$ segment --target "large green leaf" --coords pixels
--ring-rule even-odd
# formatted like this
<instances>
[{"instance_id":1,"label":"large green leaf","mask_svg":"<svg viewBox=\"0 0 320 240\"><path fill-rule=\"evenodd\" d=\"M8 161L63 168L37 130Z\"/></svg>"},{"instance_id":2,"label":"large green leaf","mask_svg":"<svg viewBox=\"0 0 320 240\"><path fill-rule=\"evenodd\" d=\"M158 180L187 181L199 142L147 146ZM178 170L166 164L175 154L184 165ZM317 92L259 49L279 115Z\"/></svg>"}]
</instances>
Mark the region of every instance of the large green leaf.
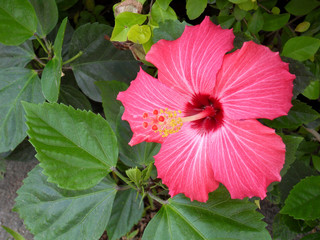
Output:
<instances>
[{"instance_id":1,"label":"large green leaf","mask_svg":"<svg viewBox=\"0 0 320 240\"><path fill-rule=\"evenodd\" d=\"M98 81L100 82L96 82L96 84L101 92L102 98L103 107L106 120L108 121L110 125L113 129L114 130L116 129L116 125L117 119L120 109L122 105L120 101L116 100L117 96L120 91L125 91L128 87L129 86L125 83L117 81Z\"/></svg>"},{"instance_id":2,"label":"large green leaf","mask_svg":"<svg viewBox=\"0 0 320 240\"><path fill-rule=\"evenodd\" d=\"M19 213L20 217L23 218L26 225L35 236L37 240L44 240L53 239L58 240L75 239L79 240L98 239L102 234L108 222L111 212L113 203L116 193L116 184L110 179L105 179L96 186L88 190L78 191L65 190L57 187L55 184L47 182L46 176L41 173L42 169L37 165L29 174L29 176L24 180L24 184L18 191L18 196L16 199L15 211Z\"/></svg>"},{"instance_id":3,"label":"large green leaf","mask_svg":"<svg viewBox=\"0 0 320 240\"><path fill-rule=\"evenodd\" d=\"M58 10L57 5L55 0L44 0L46 1L40 0L29 0L33 6L37 16L38 20L37 32L40 37L42 38L46 36L47 34L51 32L56 25L58 21Z\"/></svg>"},{"instance_id":4,"label":"large green leaf","mask_svg":"<svg viewBox=\"0 0 320 240\"><path fill-rule=\"evenodd\" d=\"M153 34L153 42L155 43L161 39L170 40L175 40L181 36L187 24L186 22L181 22L177 20L167 20L167 21L159 23L159 28L154 29Z\"/></svg>"},{"instance_id":5,"label":"large green leaf","mask_svg":"<svg viewBox=\"0 0 320 240\"><path fill-rule=\"evenodd\" d=\"M299 0L291 0L285 7L286 10L290 13L297 16L302 16L307 14L313 10L315 8L320 5L320 2L316 0L309 0L305 1Z\"/></svg>"},{"instance_id":6,"label":"large green leaf","mask_svg":"<svg viewBox=\"0 0 320 240\"><path fill-rule=\"evenodd\" d=\"M297 101L299 100L294 100L293 102L293 106L290 110L288 114L288 115L280 117L274 120L269 120L265 119L264 122L269 126L273 128L282 128L295 129L303 124L306 124L314 120L319 119L320 115L317 111L313 110L310 106L303 102Z\"/></svg>"},{"instance_id":7,"label":"large green leaf","mask_svg":"<svg viewBox=\"0 0 320 240\"><path fill-rule=\"evenodd\" d=\"M221 187L210 195L209 200L205 203L200 203L196 201L191 202L188 198L179 195L169 200L168 204L163 205L159 212L152 219L149 223L143 235L143 240L164 240L187 239L238 239L248 240L249 239L272 239L265 228L265 223L261 220L263 216L255 210L256 206L247 200L231 200L228 192L225 188Z\"/></svg>"},{"instance_id":8,"label":"large green leaf","mask_svg":"<svg viewBox=\"0 0 320 240\"><path fill-rule=\"evenodd\" d=\"M299 61L303 61L308 59L312 57L318 50L320 46L320 40L316 38L305 36L298 36L300 37L295 37L288 40L285 44L283 48L282 55L288 57L292 58Z\"/></svg>"},{"instance_id":9,"label":"large green leaf","mask_svg":"<svg viewBox=\"0 0 320 240\"><path fill-rule=\"evenodd\" d=\"M257 33L261 30L262 30L264 23L263 15L262 15L260 10L258 9L259 10L255 11L251 19L249 20L248 25L248 30L253 33Z\"/></svg>"},{"instance_id":10,"label":"large green leaf","mask_svg":"<svg viewBox=\"0 0 320 240\"><path fill-rule=\"evenodd\" d=\"M80 27L75 31L71 41L69 52L70 57L76 55L80 50L84 53L71 64L73 70L78 84L82 91L93 100L97 101L101 101L101 96L98 87L93 83L96 81L107 81L111 80L126 81L128 82L134 79L138 71L138 62L134 60L131 53L127 51L121 51L116 48L109 42L104 39L104 36L111 33L111 27L101 24L96 23L92 24L87 24Z\"/></svg>"},{"instance_id":11,"label":"large green leaf","mask_svg":"<svg viewBox=\"0 0 320 240\"><path fill-rule=\"evenodd\" d=\"M186 2L186 6L187 14L190 20L196 19L198 17L203 13L207 5L207 0L187 0Z\"/></svg>"},{"instance_id":12,"label":"large green leaf","mask_svg":"<svg viewBox=\"0 0 320 240\"><path fill-rule=\"evenodd\" d=\"M41 79L42 91L46 99L50 102L56 102L58 99L59 95L61 78L62 70L62 55L61 55L63 40L67 22L67 18L65 18L61 24L56 37L54 44L54 56L46 65L43 71Z\"/></svg>"},{"instance_id":13,"label":"large green leaf","mask_svg":"<svg viewBox=\"0 0 320 240\"><path fill-rule=\"evenodd\" d=\"M283 27L288 21L290 17L290 14L287 13L276 15L265 13L263 15L264 22L263 29L261 30L268 31L275 31Z\"/></svg>"},{"instance_id":14,"label":"large green leaf","mask_svg":"<svg viewBox=\"0 0 320 240\"><path fill-rule=\"evenodd\" d=\"M28 133L31 142L34 146L37 152L36 158L40 161L46 175L49 176L48 181L56 183L61 187L66 189L77 190L85 189L94 186L98 183L111 171L110 168L115 166L117 161L118 155L117 141L113 132L108 123L102 117L91 112L76 110L72 107L54 103L50 104L46 103L39 105L27 103L23 103L26 112L27 124L29 128Z\"/></svg>"},{"instance_id":15,"label":"large green leaf","mask_svg":"<svg viewBox=\"0 0 320 240\"><path fill-rule=\"evenodd\" d=\"M304 179L294 186L288 197L285 202L285 206L282 208L281 212L292 216L297 219L312 220L319 218L320 214L320 208L319 204L320 200L320 176L312 176Z\"/></svg>"},{"instance_id":16,"label":"large green leaf","mask_svg":"<svg viewBox=\"0 0 320 240\"><path fill-rule=\"evenodd\" d=\"M147 166L149 163L154 161L153 156L159 152L160 148L160 144L151 142L143 142L134 146L130 146L128 143L132 137L132 133L129 125L127 121L120 120L124 110L122 106L117 118L116 127L116 133L119 145L119 157L122 162L129 166L134 167L138 165Z\"/></svg>"},{"instance_id":17,"label":"large green leaf","mask_svg":"<svg viewBox=\"0 0 320 240\"><path fill-rule=\"evenodd\" d=\"M0 42L7 45L19 45L25 41L29 38L36 32L37 24L37 17L33 7L28 0L0 0Z\"/></svg>"},{"instance_id":18,"label":"large green leaf","mask_svg":"<svg viewBox=\"0 0 320 240\"><path fill-rule=\"evenodd\" d=\"M133 226L141 219L144 209L144 205L139 194L137 198L137 192L132 189L122 191L118 191L116 196L114 202L110 219L106 228L109 240L114 240L118 239L130 231Z\"/></svg>"},{"instance_id":19,"label":"large green leaf","mask_svg":"<svg viewBox=\"0 0 320 240\"><path fill-rule=\"evenodd\" d=\"M59 97L59 103L63 103L66 105L70 105L76 109L87 110L92 110L91 104L89 100L87 98L81 91L74 87L70 85L61 85Z\"/></svg>"},{"instance_id":20,"label":"large green leaf","mask_svg":"<svg viewBox=\"0 0 320 240\"><path fill-rule=\"evenodd\" d=\"M30 102L39 103L44 101L41 91L40 81L35 71L16 67L12 67L14 68L0 69L0 152L5 152L14 149L26 136L26 130L24 112L21 104L21 100Z\"/></svg>"},{"instance_id":21,"label":"large green leaf","mask_svg":"<svg viewBox=\"0 0 320 240\"><path fill-rule=\"evenodd\" d=\"M31 41L26 41L26 42L18 46L10 46L4 45L0 43L0 69L14 67L23 67L35 57L35 53L34 53Z\"/></svg>"}]
</instances>

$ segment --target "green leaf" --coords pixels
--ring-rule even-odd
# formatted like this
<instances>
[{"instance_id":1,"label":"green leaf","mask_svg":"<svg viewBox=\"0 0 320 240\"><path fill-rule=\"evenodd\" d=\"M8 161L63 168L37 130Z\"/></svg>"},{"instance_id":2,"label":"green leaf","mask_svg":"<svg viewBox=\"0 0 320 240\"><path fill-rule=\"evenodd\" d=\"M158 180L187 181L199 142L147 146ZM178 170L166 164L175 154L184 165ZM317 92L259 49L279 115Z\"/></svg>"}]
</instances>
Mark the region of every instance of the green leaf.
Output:
<instances>
[{"instance_id":1,"label":"green leaf","mask_svg":"<svg viewBox=\"0 0 320 240\"><path fill-rule=\"evenodd\" d=\"M195 19L201 15L204 11L207 5L207 0L187 0L186 4L187 14L188 18L191 20Z\"/></svg>"},{"instance_id":2,"label":"green leaf","mask_svg":"<svg viewBox=\"0 0 320 240\"><path fill-rule=\"evenodd\" d=\"M312 155L312 159L313 165L314 166L316 170L320 172L320 156Z\"/></svg>"},{"instance_id":3,"label":"green leaf","mask_svg":"<svg viewBox=\"0 0 320 240\"><path fill-rule=\"evenodd\" d=\"M287 13L276 15L265 13L263 15L264 22L263 29L261 30L268 31L275 31L283 27L288 21L290 17L290 14Z\"/></svg>"},{"instance_id":4,"label":"green leaf","mask_svg":"<svg viewBox=\"0 0 320 240\"><path fill-rule=\"evenodd\" d=\"M259 10L255 11L251 19L249 20L248 25L248 30L253 33L257 33L261 30L262 30L264 23L263 15L262 15L260 10L258 9Z\"/></svg>"},{"instance_id":5,"label":"green leaf","mask_svg":"<svg viewBox=\"0 0 320 240\"><path fill-rule=\"evenodd\" d=\"M59 187L72 190L79 190L92 187L99 183L110 171L110 168L116 166L118 155L117 141L113 132L108 123L102 117L91 112L76 110L63 104L51 103L53 104L46 103L39 105L27 103L24 102L23 105L26 112L27 124L29 129L28 133L30 141L35 148L37 152L36 156L44 170L44 174L49 176L48 181L56 183Z\"/></svg>"},{"instance_id":6,"label":"green leaf","mask_svg":"<svg viewBox=\"0 0 320 240\"><path fill-rule=\"evenodd\" d=\"M99 88L101 92L102 98L103 107L106 120L107 120L114 131L116 129L116 125L117 119L120 109L122 105L120 101L116 100L117 96L120 91L125 91L128 87L129 86L125 83L116 81L108 81L110 82L102 81L98 81L100 82L96 82L96 84Z\"/></svg>"},{"instance_id":7,"label":"green leaf","mask_svg":"<svg viewBox=\"0 0 320 240\"><path fill-rule=\"evenodd\" d=\"M318 50L320 46L320 40L316 38L305 36L298 36L300 37L295 37L288 40L285 44L282 53L283 56L289 57L299 61L303 61L308 59L314 55Z\"/></svg>"},{"instance_id":8,"label":"green leaf","mask_svg":"<svg viewBox=\"0 0 320 240\"><path fill-rule=\"evenodd\" d=\"M159 23L159 28L154 29L153 34L153 42L155 43L161 39L170 40L175 40L181 36L187 24L186 22L181 22L177 20L168 20L162 23Z\"/></svg>"},{"instance_id":9,"label":"green leaf","mask_svg":"<svg viewBox=\"0 0 320 240\"><path fill-rule=\"evenodd\" d=\"M293 106L290 110L288 114L288 115L277 118L271 121L266 119L264 121L267 125L273 128L282 128L295 129L302 125L302 124L306 124L310 122L315 120L320 117L320 115L317 111L313 110L310 106L303 102L297 101L299 100L294 100L293 102Z\"/></svg>"},{"instance_id":10,"label":"green leaf","mask_svg":"<svg viewBox=\"0 0 320 240\"><path fill-rule=\"evenodd\" d=\"M46 1L40 0L30 0L30 1L33 6L37 16L38 20L37 32L40 37L43 38L49 33L51 32L56 25L58 21L58 9L55 0L44 0Z\"/></svg>"},{"instance_id":11,"label":"green leaf","mask_svg":"<svg viewBox=\"0 0 320 240\"><path fill-rule=\"evenodd\" d=\"M319 205L320 199L320 176L312 176L304 179L294 186L287 199L286 199L284 207L282 208L280 212L292 216L297 219L312 220L319 218L320 214L320 209Z\"/></svg>"},{"instance_id":12,"label":"green leaf","mask_svg":"<svg viewBox=\"0 0 320 240\"><path fill-rule=\"evenodd\" d=\"M239 8L246 11L249 11L253 9L257 9L258 8L257 3L256 1L248 0L247 1L242 3L238 4Z\"/></svg>"},{"instance_id":13,"label":"green leaf","mask_svg":"<svg viewBox=\"0 0 320 240\"><path fill-rule=\"evenodd\" d=\"M302 179L308 176L312 176L318 173L308 165L307 165L298 158L294 163L292 163L286 174L283 176L281 181L279 184L280 195L280 199L282 203L286 200L289 194L289 193L296 184Z\"/></svg>"},{"instance_id":14,"label":"green leaf","mask_svg":"<svg viewBox=\"0 0 320 240\"><path fill-rule=\"evenodd\" d=\"M64 35L65 30L67 22L67 18L65 18L61 24L56 37L54 44L54 56L46 65L44 69L42 74L41 81L42 91L46 99L50 102L56 102L58 99L60 90L60 86L62 71L62 58L61 54Z\"/></svg>"},{"instance_id":15,"label":"green leaf","mask_svg":"<svg viewBox=\"0 0 320 240\"><path fill-rule=\"evenodd\" d=\"M134 225L138 223L142 216L144 208L143 201L141 201L141 196L137 194L136 190L130 189L125 191L118 191L116 196L114 202L110 219L106 228L108 234L109 240L114 240L118 239L123 236L131 230Z\"/></svg>"},{"instance_id":16,"label":"green leaf","mask_svg":"<svg viewBox=\"0 0 320 240\"><path fill-rule=\"evenodd\" d=\"M271 10L272 13L276 15L280 14L280 9L277 7L273 7Z\"/></svg>"},{"instance_id":17,"label":"green leaf","mask_svg":"<svg viewBox=\"0 0 320 240\"><path fill-rule=\"evenodd\" d=\"M26 42L18 46L9 46L1 44L0 45L0 69L14 67L25 67L25 65L31 61L35 56L32 45L31 41L26 41Z\"/></svg>"},{"instance_id":18,"label":"green leaf","mask_svg":"<svg viewBox=\"0 0 320 240\"><path fill-rule=\"evenodd\" d=\"M196 201L191 202L188 198L179 195L169 200L168 204L163 205L159 212L154 216L147 226L142 237L143 240L150 239L156 240L181 239L245 239L243 240L252 239L272 239L265 228L265 223L261 221L262 215L255 211L256 205L246 200L231 200L228 192L225 188L221 187L209 195L211 196L206 203L200 203Z\"/></svg>"},{"instance_id":19,"label":"green leaf","mask_svg":"<svg viewBox=\"0 0 320 240\"><path fill-rule=\"evenodd\" d=\"M66 105L70 105L76 109L87 110L92 110L91 104L90 103L86 96L79 90L76 88L70 85L61 85L59 98L58 102L60 103L64 103Z\"/></svg>"},{"instance_id":20,"label":"green leaf","mask_svg":"<svg viewBox=\"0 0 320 240\"><path fill-rule=\"evenodd\" d=\"M25 224L35 236L35 239L42 240L54 239L58 240L67 239L99 239L106 227L112 210L112 206L116 193L116 184L110 179L105 179L96 186L90 189L81 191L72 191L59 188L54 184L47 182L46 176L41 173L42 169L37 165L28 175L24 182L23 186L18 191L18 196L15 201L16 201L15 209L24 220Z\"/></svg>"},{"instance_id":21,"label":"green leaf","mask_svg":"<svg viewBox=\"0 0 320 240\"><path fill-rule=\"evenodd\" d=\"M302 94L306 97L312 100L317 100L320 96L320 80L315 80L317 81L312 81L309 85L303 92Z\"/></svg>"},{"instance_id":22,"label":"green leaf","mask_svg":"<svg viewBox=\"0 0 320 240\"><path fill-rule=\"evenodd\" d=\"M291 231L289 227L286 225L285 220L286 215L283 215L278 213L275 217L273 222L272 224L273 240L293 240L296 236L297 235L295 232Z\"/></svg>"},{"instance_id":23,"label":"green leaf","mask_svg":"<svg viewBox=\"0 0 320 240\"><path fill-rule=\"evenodd\" d=\"M308 30L310 26L310 22L304 21L305 22L301 22L300 25L299 23L295 29L296 32L304 32Z\"/></svg>"},{"instance_id":24,"label":"green leaf","mask_svg":"<svg viewBox=\"0 0 320 240\"><path fill-rule=\"evenodd\" d=\"M238 4L243 3L249 1L247 0L229 0L227 1L231 2L235 4Z\"/></svg>"},{"instance_id":25,"label":"green leaf","mask_svg":"<svg viewBox=\"0 0 320 240\"><path fill-rule=\"evenodd\" d=\"M80 0L55 0L57 4L59 10L65 11L66 10L70 8L78 2Z\"/></svg>"},{"instance_id":26,"label":"green leaf","mask_svg":"<svg viewBox=\"0 0 320 240\"><path fill-rule=\"evenodd\" d=\"M297 97L299 93L303 92L305 89L309 84L315 78L313 74L308 70L304 64L296 60L290 58L282 57L282 60L288 63L289 63L289 69L290 73L295 74L296 77L293 82L294 86L293 91L293 97L295 98Z\"/></svg>"},{"instance_id":27,"label":"green leaf","mask_svg":"<svg viewBox=\"0 0 320 240\"><path fill-rule=\"evenodd\" d=\"M159 4L160 7L164 10L166 10L169 6L169 4L173 1L171 0L157 0L156 3Z\"/></svg>"},{"instance_id":28,"label":"green leaf","mask_svg":"<svg viewBox=\"0 0 320 240\"><path fill-rule=\"evenodd\" d=\"M14 68L0 69L0 145L0 152L5 152L14 149L26 136L26 130L24 112L20 101L25 101L37 103L40 103L44 101L41 91L40 81L36 72L28 69L13 67Z\"/></svg>"},{"instance_id":29,"label":"green leaf","mask_svg":"<svg viewBox=\"0 0 320 240\"><path fill-rule=\"evenodd\" d=\"M29 38L36 32L37 24L37 17L33 7L28 0L0 0L0 42L6 45L20 45Z\"/></svg>"},{"instance_id":30,"label":"green leaf","mask_svg":"<svg viewBox=\"0 0 320 240\"><path fill-rule=\"evenodd\" d=\"M302 0L291 0L285 7L286 11L296 16L302 16L307 14L313 10L315 8L320 5L320 2L316 0L300 1Z\"/></svg>"},{"instance_id":31,"label":"green leaf","mask_svg":"<svg viewBox=\"0 0 320 240\"><path fill-rule=\"evenodd\" d=\"M240 9L238 5L236 5L234 9L234 13L233 11L234 16L238 22L239 21L240 21L246 16L247 12L247 11Z\"/></svg>"},{"instance_id":32,"label":"green leaf","mask_svg":"<svg viewBox=\"0 0 320 240\"><path fill-rule=\"evenodd\" d=\"M160 144L156 143L148 142L143 142L131 147L128 143L132 137L132 133L128 122L120 120L124 110L122 106L118 116L116 126L116 134L118 139L120 156L119 154L120 160L129 166L134 167L138 165L147 166L149 163L154 161L153 156L157 154L160 149Z\"/></svg>"},{"instance_id":33,"label":"green leaf","mask_svg":"<svg viewBox=\"0 0 320 240\"><path fill-rule=\"evenodd\" d=\"M224 29L228 29L232 26L235 21L235 17L231 15L227 16L218 16L218 20L219 24Z\"/></svg>"},{"instance_id":34,"label":"green leaf","mask_svg":"<svg viewBox=\"0 0 320 240\"><path fill-rule=\"evenodd\" d=\"M158 2L157 0L153 5L151 9L151 13L152 23L153 25L157 25L161 22L163 22L167 20L177 20L177 16L175 12L171 7L167 7L166 9L163 9Z\"/></svg>"},{"instance_id":35,"label":"green leaf","mask_svg":"<svg viewBox=\"0 0 320 240\"><path fill-rule=\"evenodd\" d=\"M130 28L130 29L127 36L129 41L140 44L144 44L144 43L148 42L152 35L150 26L146 25L138 26L140 25L135 25Z\"/></svg>"},{"instance_id":36,"label":"green leaf","mask_svg":"<svg viewBox=\"0 0 320 240\"><path fill-rule=\"evenodd\" d=\"M7 232L16 240L25 240L25 238L21 235L13 230L3 225L2 224L2 228Z\"/></svg>"},{"instance_id":37,"label":"green leaf","mask_svg":"<svg viewBox=\"0 0 320 240\"><path fill-rule=\"evenodd\" d=\"M286 135L282 137L282 139L286 146L286 150L285 163L283 167L280 172L280 176L284 176L288 170L290 166L296 159L296 152L299 146L303 139L302 137L296 136Z\"/></svg>"},{"instance_id":38,"label":"green leaf","mask_svg":"<svg viewBox=\"0 0 320 240\"><path fill-rule=\"evenodd\" d=\"M136 166L135 168L131 168L127 170L126 169L126 174L133 183L135 183L136 186L139 186L142 179L142 173Z\"/></svg>"},{"instance_id":39,"label":"green leaf","mask_svg":"<svg viewBox=\"0 0 320 240\"><path fill-rule=\"evenodd\" d=\"M139 25L143 24L146 20L147 19L147 15L138 14L138 13L127 12L123 12L121 13L115 17L115 26L112 33L110 41L127 41L127 34L131 27L137 24Z\"/></svg>"},{"instance_id":40,"label":"green leaf","mask_svg":"<svg viewBox=\"0 0 320 240\"><path fill-rule=\"evenodd\" d=\"M71 63L77 82L80 88L87 96L96 101L101 101L100 93L98 88L95 84L96 81L108 81L112 80L125 81L129 82L135 78L139 68L138 63L134 59L129 51L121 51L114 47L111 43L106 41L103 37L107 34L110 34L112 29L106 25L95 23L93 24L87 24L80 27L75 31L70 44L69 55L71 57L75 55L80 51L84 52L81 56Z\"/></svg>"}]
</instances>

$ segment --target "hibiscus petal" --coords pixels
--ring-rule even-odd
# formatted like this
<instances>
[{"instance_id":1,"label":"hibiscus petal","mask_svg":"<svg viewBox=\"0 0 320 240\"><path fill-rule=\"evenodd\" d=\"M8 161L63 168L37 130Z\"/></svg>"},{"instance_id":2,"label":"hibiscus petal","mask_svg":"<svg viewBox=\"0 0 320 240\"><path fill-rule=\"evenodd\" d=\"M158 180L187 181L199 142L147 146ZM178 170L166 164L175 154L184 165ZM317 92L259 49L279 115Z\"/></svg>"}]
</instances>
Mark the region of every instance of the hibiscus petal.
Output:
<instances>
[{"instance_id":1,"label":"hibiscus petal","mask_svg":"<svg viewBox=\"0 0 320 240\"><path fill-rule=\"evenodd\" d=\"M292 105L291 103L293 83L292 82L295 76L289 73L288 68L288 64L283 62L277 53L273 52L266 47L252 42L245 42L241 49L226 55L221 68L218 74L216 84L214 90L214 96L219 99L223 107L225 116L232 119L246 119L265 118L272 119L287 114Z\"/></svg>"},{"instance_id":2,"label":"hibiscus petal","mask_svg":"<svg viewBox=\"0 0 320 240\"><path fill-rule=\"evenodd\" d=\"M157 67L159 71L159 80L167 85L172 87L180 92L188 95L197 93L208 94L212 93L217 73L221 66L224 54L233 48L233 42L234 36L232 30L224 30L212 23L207 16L200 25L194 26L186 26L185 30L181 37L174 41L161 40L154 44L148 53L146 59Z\"/></svg>"},{"instance_id":3,"label":"hibiscus petal","mask_svg":"<svg viewBox=\"0 0 320 240\"><path fill-rule=\"evenodd\" d=\"M154 156L159 178L161 178L163 183L169 187L169 193L172 197L180 193L183 193L193 201L194 200L204 202L208 200L208 193L216 189L219 185L219 183L215 181L210 163L208 154L209 146L209 135L203 134L204 135L197 134L197 130L191 128L190 123L186 123L179 132L169 136L162 145L159 153L155 156Z\"/></svg>"},{"instance_id":4,"label":"hibiscus petal","mask_svg":"<svg viewBox=\"0 0 320 240\"><path fill-rule=\"evenodd\" d=\"M117 99L123 103L125 110L122 119L129 122L133 135L129 145L134 145L144 141L162 143L166 139L158 133L155 133L149 125L146 129L143 125L143 122L148 121L142 117L144 113L152 114L155 109L159 110L160 109L178 110L182 108L187 100L179 93L168 87L140 69L136 79L132 81L130 87L126 91L118 93Z\"/></svg>"},{"instance_id":5,"label":"hibiscus petal","mask_svg":"<svg viewBox=\"0 0 320 240\"><path fill-rule=\"evenodd\" d=\"M212 134L212 145L210 154L212 166L214 173L215 179L225 185L229 191L232 198L240 198L257 196L263 199L266 195L267 187L272 181L281 181L280 171L283 166L285 158L285 146L280 136L276 135L274 130L261 124L256 120L247 120L239 121L235 120L225 121L224 125Z\"/></svg>"}]
</instances>

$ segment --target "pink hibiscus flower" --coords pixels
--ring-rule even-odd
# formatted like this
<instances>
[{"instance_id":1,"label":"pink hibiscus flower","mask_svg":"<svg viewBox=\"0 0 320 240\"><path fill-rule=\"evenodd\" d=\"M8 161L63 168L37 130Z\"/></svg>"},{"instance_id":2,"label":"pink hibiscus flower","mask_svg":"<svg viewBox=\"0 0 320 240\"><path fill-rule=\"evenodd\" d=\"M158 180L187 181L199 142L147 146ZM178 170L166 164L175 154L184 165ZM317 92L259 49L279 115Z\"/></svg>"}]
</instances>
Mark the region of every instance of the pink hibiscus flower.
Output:
<instances>
[{"instance_id":1,"label":"pink hibiscus flower","mask_svg":"<svg viewBox=\"0 0 320 240\"><path fill-rule=\"evenodd\" d=\"M161 40L153 45L146 58L158 68L158 79L152 77L141 69L137 77L126 91L119 93L118 98L123 103L125 110L122 119L128 121L133 132L133 136L129 144L134 145L144 141L162 143L160 152L154 156L159 178L167 185L171 196L183 193L192 200L207 201L209 192L215 190L221 182L229 191L232 198L240 198L257 196L263 199L266 195L266 188L272 181L281 181L280 171L285 161L285 145L275 131L259 123L256 119L261 118L273 119L287 114L291 106L292 91L294 75L289 73L288 64L281 61L279 54L251 41L243 44L242 48L232 53L225 54L233 48L233 30L224 30L213 24L207 16L200 25L187 27L181 37L174 41Z\"/></svg>"}]
</instances>

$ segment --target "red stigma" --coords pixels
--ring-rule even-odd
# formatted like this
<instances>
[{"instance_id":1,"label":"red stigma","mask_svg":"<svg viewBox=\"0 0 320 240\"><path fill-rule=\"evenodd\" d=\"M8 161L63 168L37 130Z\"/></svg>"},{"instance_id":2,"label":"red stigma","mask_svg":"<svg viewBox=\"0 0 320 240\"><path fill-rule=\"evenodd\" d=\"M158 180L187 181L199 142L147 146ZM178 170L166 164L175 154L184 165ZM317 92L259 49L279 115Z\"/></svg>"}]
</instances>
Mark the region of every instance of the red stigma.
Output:
<instances>
[{"instance_id":1,"label":"red stigma","mask_svg":"<svg viewBox=\"0 0 320 240\"><path fill-rule=\"evenodd\" d=\"M144 112L146 113L143 113L143 119L149 118L148 117L148 113Z\"/></svg>"},{"instance_id":2,"label":"red stigma","mask_svg":"<svg viewBox=\"0 0 320 240\"><path fill-rule=\"evenodd\" d=\"M158 119L158 121L163 122L165 121L165 118L163 116L159 116Z\"/></svg>"},{"instance_id":3,"label":"red stigma","mask_svg":"<svg viewBox=\"0 0 320 240\"><path fill-rule=\"evenodd\" d=\"M153 110L153 114L156 115L158 115L159 111L158 113L158 110Z\"/></svg>"},{"instance_id":4,"label":"red stigma","mask_svg":"<svg viewBox=\"0 0 320 240\"><path fill-rule=\"evenodd\" d=\"M152 128L153 132L154 131L158 130L158 126L157 125L153 125Z\"/></svg>"},{"instance_id":5,"label":"red stigma","mask_svg":"<svg viewBox=\"0 0 320 240\"><path fill-rule=\"evenodd\" d=\"M148 123L147 122L143 122L143 127L146 128L148 127Z\"/></svg>"}]
</instances>

